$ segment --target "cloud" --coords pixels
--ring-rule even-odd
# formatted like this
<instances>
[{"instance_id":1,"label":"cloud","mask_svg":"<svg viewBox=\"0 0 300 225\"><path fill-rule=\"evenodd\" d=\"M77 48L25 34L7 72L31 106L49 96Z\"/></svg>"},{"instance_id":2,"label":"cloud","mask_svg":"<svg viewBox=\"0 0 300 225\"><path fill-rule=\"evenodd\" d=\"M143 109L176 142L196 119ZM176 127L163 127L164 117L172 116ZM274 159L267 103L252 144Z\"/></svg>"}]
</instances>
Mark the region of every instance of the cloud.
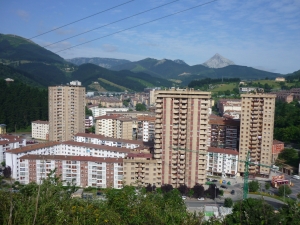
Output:
<instances>
[{"instance_id":1,"label":"cloud","mask_svg":"<svg viewBox=\"0 0 300 225\"><path fill-rule=\"evenodd\" d=\"M102 48L103 51L108 52L117 52L118 50L118 48L116 46L108 44L103 44L101 48Z\"/></svg>"},{"instance_id":2,"label":"cloud","mask_svg":"<svg viewBox=\"0 0 300 225\"><path fill-rule=\"evenodd\" d=\"M22 9L18 10L17 9L16 13L22 20L27 21L28 21L29 17L29 13L24 10L20 10Z\"/></svg>"}]
</instances>

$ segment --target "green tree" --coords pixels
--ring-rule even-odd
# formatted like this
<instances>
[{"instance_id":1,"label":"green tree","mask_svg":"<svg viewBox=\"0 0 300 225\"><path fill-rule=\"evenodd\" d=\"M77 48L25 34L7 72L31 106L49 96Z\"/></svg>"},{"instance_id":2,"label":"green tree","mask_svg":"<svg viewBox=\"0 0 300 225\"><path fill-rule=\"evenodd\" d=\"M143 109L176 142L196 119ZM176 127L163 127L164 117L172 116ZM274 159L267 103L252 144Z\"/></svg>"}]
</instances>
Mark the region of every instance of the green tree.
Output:
<instances>
[{"instance_id":1,"label":"green tree","mask_svg":"<svg viewBox=\"0 0 300 225\"><path fill-rule=\"evenodd\" d=\"M1 162L2 167L5 167L6 165L5 161Z\"/></svg>"},{"instance_id":2,"label":"green tree","mask_svg":"<svg viewBox=\"0 0 300 225\"><path fill-rule=\"evenodd\" d=\"M280 220L281 224L296 225L298 225L300 220L300 209L298 204L294 202L293 203L289 202L288 205L284 205L280 210L280 214L281 216Z\"/></svg>"},{"instance_id":3,"label":"green tree","mask_svg":"<svg viewBox=\"0 0 300 225\"><path fill-rule=\"evenodd\" d=\"M278 194L279 196L290 195L292 192L291 188L287 185L281 185L278 190Z\"/></svg>"},{"instance_id":4,"label":"green tree","mask_svg":"<svg viewBox=\"0 0 300 225\"><path fill-rule=\"evenodd\" d=\"M86 105L85 107L85 116L93 116L92 110L90 110Z\"/></svg>"},{"instance_id":5,"label":"green tree","mask_svg":"<svg viewBox=\"0 0 300 225\"><path fill-rule=\"evenodd\" d=\"M230 198L225 198L224 203L224 207L228 207L229 208L233 206L233 200Z\"/></svg>"},{"instance_id":6,"label":"green tree","mask_svg":"<svg viewBox=\"0 0 300 225\"><path fill-rule=\"evenodd\" d=\"M269 190L271 185L269 184L271 183L267 182L265 184L265 189L268 190Z\"/></svg>"},{"instance_id":7,"label":"green tree","mask_svg":"<svg viewBox=\"0 0 300 225\"><path fill-rule=\"evenodd\" d=\"M146 111L146 107L145 104L139 103L137 103L135 108L137 112L138 111Z\"/></svg>"},{"instance_id":8,"label":"green tree","mask_svg":"<svg viewBox=\"0 0 300 225\"><path fill-rule=\"evenodd\" d=\"M249 183L249 192L257 192L258 191L260 186L259 187L259 182L257 181L252 181L250 182Z\"/></svg>"},{"instance_id":9,"label":"green tree","mask_svg":"<svg viewBox=\"0 0 300 225\"><path fill-rule=\"evenodd\" d=\"M235 203L233 207L233 213L225 217L225 224L257 224L272 225L277 224L280 219L280 215L275 213L273 207L264 201L260 199L256 199L248 198L246 199Z\"/></svg>"}]
</instances>

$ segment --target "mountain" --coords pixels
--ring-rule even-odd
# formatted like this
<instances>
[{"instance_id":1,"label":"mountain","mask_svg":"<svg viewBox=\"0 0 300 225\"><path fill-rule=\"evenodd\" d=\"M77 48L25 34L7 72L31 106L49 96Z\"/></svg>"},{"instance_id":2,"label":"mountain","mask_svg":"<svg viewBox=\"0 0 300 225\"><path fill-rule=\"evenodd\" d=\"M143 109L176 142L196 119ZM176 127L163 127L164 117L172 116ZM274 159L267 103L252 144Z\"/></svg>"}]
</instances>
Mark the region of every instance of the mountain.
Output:
<instances>
[{"instance_id":1,"label":"mountain","mask_svg":"<svg viewBox=\"0 0 300 225\"><path fill-rule=\"evenodd\" d=\"M153 77L150 75L141 72L135 73L128 70L118 71L112 71L96 65L92 64L81 64L75 72L72 73L72 78L81 81L84 86L88 86L94 82L98 82L101 86L107 90L114 91L122 91L126 90L133 91L143 91L144 88L149 87L162 87L160 86L168 87L173 86L172 82L168 81L164 79Z\"/></svg>"},{"instance_id":2,"label":"mountain","mask_svg":"<svg viewBox=\"0 0 300 225\"><path fill-rule=\"evenodd\" d=\"M189 65L182 60L178 59L177 59L173 61L179 64L180 64Z\"/></svg>"},{"instance_id":3,"label":"mountain","mask_svg":"<svg viewBox=\"0 0 300 225\"><path fill-rule=\"evenodd\" d=\"M221 68L231 65L235 65L234 62L231 61L227 59L220 55L221 54L216 53L215 55L204 63L201 65L203 65L209 68Z\"/></svg>"},{"instance_id":4,"label":"mountain","mask_svg":"<svg viewBox=\"0 0 300 225\"><path fill-rule=\"evenodd\" d=\"M167 59L158 60L152 58L148 58L138 61L112 67L111 70L129 70L133 72L143 72L156 77L167 79L178 80L182 82L181 85L187 85L191 81L196 79L213 78L236 78L236 77L247 80L250 79L264 79L265 77L274 78L280 75L280 74L255 69L251 67L242 66L234 65L234 63L226 59L218 54L216 54L213 58L207 61L208 65L212 66L213 65L217 66L226 65L225 67L219 68L211 68L200 64L192 66L190 66L181 60L174 60L174 61Z\"/></svg>"},{"instance_id":5,"label":"mountain","mask_svg":"<svg viewBox=\"0 0 300 225\"><path fill-rule=\"evenodd\" d=\"M132 62L131 61L123 59L105 58L96 57L92 58L79 57L77 58L67 59L65 60L79 66L80 65L87 63L91 63L108 69L112 68L112 67L128 63Z\"/></svg>"}]
</instances>

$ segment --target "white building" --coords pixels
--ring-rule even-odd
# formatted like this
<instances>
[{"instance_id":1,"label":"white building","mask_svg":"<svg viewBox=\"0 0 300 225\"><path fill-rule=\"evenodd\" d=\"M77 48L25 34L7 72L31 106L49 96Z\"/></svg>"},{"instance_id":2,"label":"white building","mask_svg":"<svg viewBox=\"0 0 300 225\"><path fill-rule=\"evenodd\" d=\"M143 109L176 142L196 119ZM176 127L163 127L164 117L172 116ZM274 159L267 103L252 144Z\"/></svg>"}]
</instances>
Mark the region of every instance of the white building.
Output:
<instances>
[{"instance_id":1,"label":"white building","mask_svg":"<svg viewBox=\"0 0 300 225\"><path fill-rule=\"evenodd\" d=\"M94 117L96 117L103 116L107 114L107 112L127 112L128 110L128 108L100 108L97 106L96 106L88 108L92 111Z\"/></svg>"},{"instance_id":2,"label":"white building","mask_svg":"<svg viewBox=\"0 0 300 225\"><path fill-rule=\"evenodd\" d=\"M32 138L43 140L48 140L49 138L49 122L47 121L42 121L38 120L36 121L32 121Z\"/></svg>"},{"instance_id":3,"label":"white building","mask_svg":"<svg viewBox=\"0 0 300 225\"><path fill-rule=\"evenodd\" d=\"M237 173L238 159L238 155L239 153L235 150L226 149L210 147L208 148L207 161L207 168L208 174L213 175L221 175L221 173L223 177L227 175L231 176L235 176Z\"/></svg>"},{"instance_id":4,"label":"white building","mask_svg":"<svg viewBox=\"0 0 300 225\"><path fill-rule=\"evenodd\" d=\"M99 157L77 156L51 155L34 155L25 155L20 158L19 169L17 176L20 182L26 184L33 182L39 183L41 179L46 178L49 173L56 168L56 175L61 175L62 180L70 183L74 182L75 186L86 187L94 187L105 188L107 187L122 188L123 176L123 158L107 158Z\"/></svg>"},{"instance_id":5,"label":"white building","mask_svg":"<svg viewBox=\"0 0 300 225\"><path fill-rule=\"evenodd\" d=\"M79 133L74 136L74 141L78 142L89 143L100 145L104 145L122 148L127 148L131 149L144 148L144 143L141 141L134 140L120 139L116 138L106 137L103 135L92 134L84 133ZM145 146L146 148L148 147L146 146Z\"/></svg>"},{"instance_id":6,"label":"white building","mask_svg":"<svg viewBox=\"0 0 300 225\"><path fill-rule=\"evenodd\" d=\"M21 147L26 146L26 139L20 138L19 136L5 135L0 135L0 163L4 161L5 163L6 159L6 157L5 157L7 149L8 150L15 149Z\"/></svg>"}]
</instances>

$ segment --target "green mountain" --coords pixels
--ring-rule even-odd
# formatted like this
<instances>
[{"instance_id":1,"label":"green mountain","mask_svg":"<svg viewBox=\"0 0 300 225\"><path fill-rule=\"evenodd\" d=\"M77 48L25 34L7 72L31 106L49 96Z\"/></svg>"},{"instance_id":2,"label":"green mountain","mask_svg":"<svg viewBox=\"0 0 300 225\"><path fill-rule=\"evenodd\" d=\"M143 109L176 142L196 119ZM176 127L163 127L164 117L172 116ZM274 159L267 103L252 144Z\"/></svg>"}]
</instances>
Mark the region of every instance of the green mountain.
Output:
<instances>
[{"instance_id":1,"label":"green mountain","mask_svg":"<svg viewBox=\"0 0 300 225\"><path fill-rule=\"evenodd\" d=\"M112 91L122 91L126 90L139 91L146 87L157 86L172 86L171 82L164 79L155 78L146 73L126 71L112 71L93 64L84 64L80 66L76 66L50 51L43 48L29 40L18 36L0 34L0 70L1 78L8 78L17 79L28 84L35 86L48 86L67 83L73 80L80 80L87 89L94 89L89 86L94 82L98 82L105 90Z\"/></svg>"},{"instance_id":2,"label":"green mountain","mask_svg":"<svg viewBox=\"0 0 300 225\"><path fill-rule=\"evenodd\" d=\"M84 86L87 86L94 82L97 82L103 87L107 90L118 91L124 91L124 89L116 86L121 86L127 88L128 90L141 91L146 87L164 86L169 87L167 86L172 86L172 82L166 80L161 78L152 77L152 76L141 72L137 73L132 72L128 70L118 71L112 71L98 66L93 64L84 64L79 66L77 70L72 73L72 79L80 80ZM114 86L110 83L117 84Z\"/></svg>"},{"instance_id":3,"label":"green mountain","mask_svg":"<svg viewBox=\"0 0 300 225\"><path fill-rule=\"evenodd\" d=\"M212 78L220 78L224 77L229 78L237 78L249 80L250 79L264 79L265 77L274 78L280 75L280 74L264 71L244 66L232 65L221 68L210 68L203 65L198 65L190 66L187 64L178 63L176 60L174 61L166 59L158 60L150 58L146 58L146 59L135 62L128 63L112 67L113 70L129 70L135 72L142 72L158 77L162 78L169 79L181 80L183 85L187 85L191 81L195 79Z\"/></svg>"}]
</instances>

